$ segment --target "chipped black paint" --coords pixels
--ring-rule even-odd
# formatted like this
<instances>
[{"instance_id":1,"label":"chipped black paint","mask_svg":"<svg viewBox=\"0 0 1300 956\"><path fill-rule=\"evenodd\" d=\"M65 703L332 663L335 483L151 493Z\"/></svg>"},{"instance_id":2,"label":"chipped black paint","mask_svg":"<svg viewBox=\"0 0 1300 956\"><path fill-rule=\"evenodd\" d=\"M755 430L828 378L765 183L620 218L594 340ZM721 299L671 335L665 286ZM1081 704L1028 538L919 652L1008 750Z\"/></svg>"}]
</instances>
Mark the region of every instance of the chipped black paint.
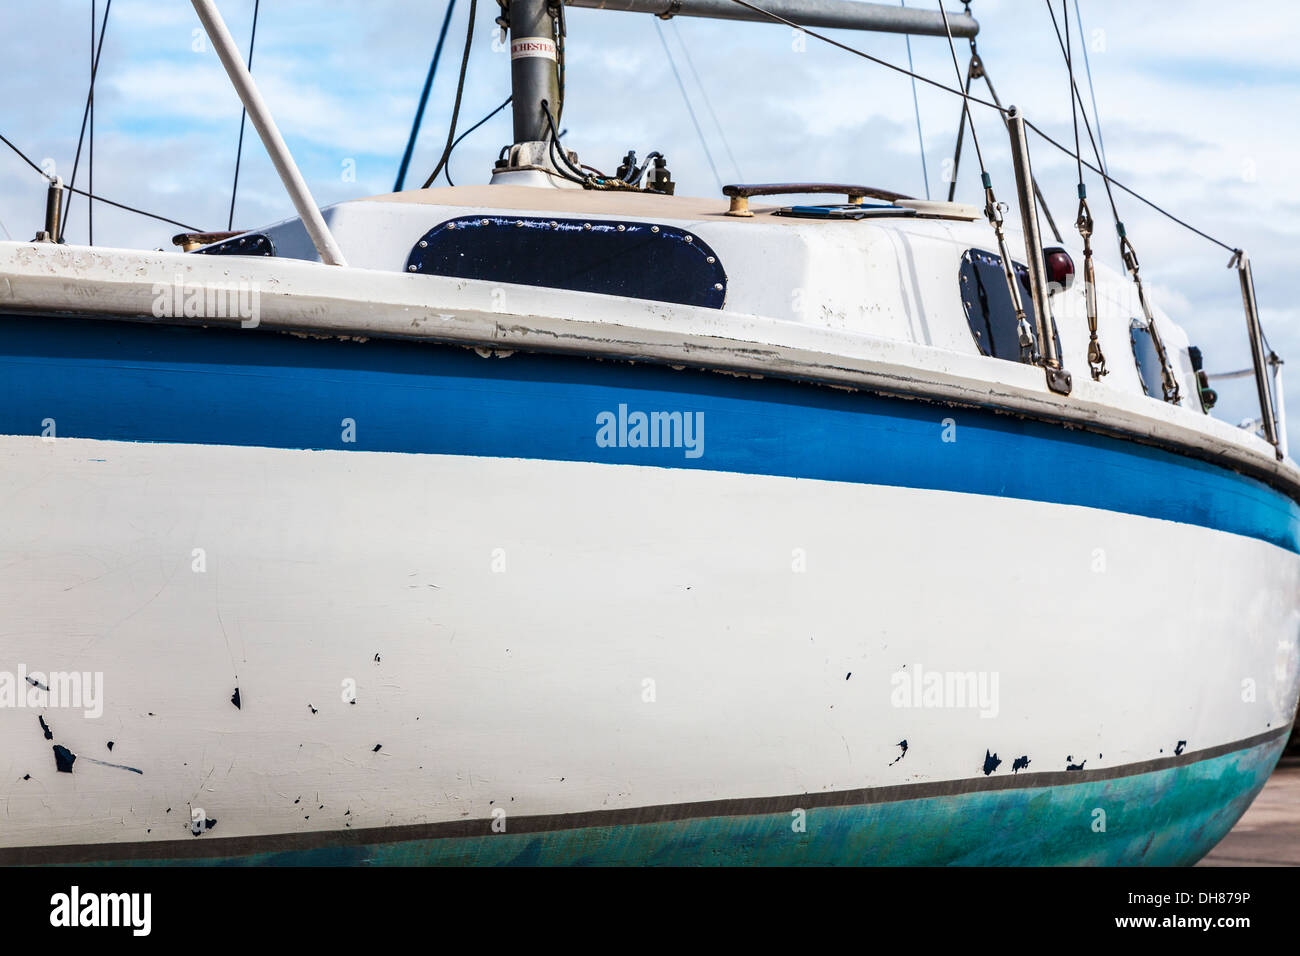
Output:
<instances>
[{"instance_id":1,"label":"chipped black paint","mask_svg":"<svg viewBox=\"0 0 1300 956\"><path fill-rule=\"evenodd\" d=\"M310 704L307 705L313 715L318 713L318 711L315 707Z\"/></svg>"},{"instance_id":2,"label":"chipped black paint","mask_svg":"<svg viewBox=\"0 0 1300 956\"><path fill-rule=\"evenodd\" d=\"M997 755L992 753L986 749L986 756L983 765L983 773L987 776L994 772L1002 762Z\"/></svg>"},{"instance_id":3,"label":"chipped black paint","mask_svg":"<svg viewBox=\"0 0 1300 956\"><path fill-rule=\"evenodd\" d=\"M71 751L61 745L54 745L52 749L56 760L56 767L58 772L68 773L72 772L73 765L77 758Z\"/></svg>"},{"instance_id":4,"label":"chipped black paint","mask_svg":"<svg viewBox=\"0 0 1300 956\"><path fill-rule=\"evenodd\" d=\"M1176 747L1174 751L1175 755L1181 755L1185 748L1187 741L1185 740L1179 740Z\"/></svg>"},{"instance_id":5,"label":"chipped black paint","mask_svg":"<svg viewBox=\"0 0 1300 956\"><path fill-rule=\"evenodd\" d=\"M25 679L29 684L39 689L48 693L50 689L47 685L28 676Z\"/></svg>"},{"instance_id":6,"label":"chipped black paint","mask_svg":"<svg viewBox=\"0 0 1300 956\"><path fill-rule=\"evenodd\" d=\"M1079 771L1083 770L1087 760L1081 761L1077 764L1073 763L1073 759L1072 755L1067 755L1067 771Z\"/></svg>"},{"instance_id":7,"label":"chipped black paint","mask_svg":"<svg viewBox=\"0 0 1300 956\"><path fill-rule=\"evenodd\" d=\"M52 731L46 722L43 716L38 716L39 723L44 735L44 739L49 740L53 739Z\"/></svg>"},{"instance_id":8,"label":"chipped black paint","mask_svg":"<svg viewBox=\"0 0 1300 956\"><path fill-rule=\"evenodd\" d=\"M137 768L119 764L104 761L89 757L83 755L82 759L89 762L102 766L118 769L126 770L138 774L143 775L143 771Z\"/></svg>"},{"instance_id":9,"label":"chipped black paint","mask_svg":"<svg viewBox=\"0 0 1300 956\"><path fill-rule=\"evenodd\" d=\"M1014 773L1018 773L1019 770L1027 768L1030 763L1030 759L1027 755L1023 755L1014 759L1012 769Z\"/></svg>"},{"instance_id":10,"label":"chipped black paint","mask_svg":"<svg viewBox=\"0 0 1300 956\"><path fill-rule=\"evenodd\" d=\"M373 748L372 752L378 752L381 748L382 744L376 744Z\"/></svg>"},{"instance_id":11,"label":"chipped black paint","mask_svg":"<svg viewBox=\"0 0 1300 956\"><path fill-rule=\"evenodd\" d=\"M890 767L904 758L908 751L908 742L905 738L896 744L901 750L900 755L890 762ZM564 777L560 779L563 781Z\"/></svg>"},{"instance_id":12,"label":"chipped black paint","mask_svg":"<svg viewBox=\"0 0 1300 956\"><path fill-rule=\"evenodd\" d=\"M232 696L231 697L231 703L238 709L242 709L240 691L238 687L236 687Z\"/></svg>"},{"instance_id":13,"label":"chipped black paint","mask_svg":"<svg viewBox=\"0 0 1300 956\"><path fill-rule=\"evenodd\" d=\"M108 741L107 744L107 749L111 752L114 746L114 741Z\"/></svg>"}]
</instances>

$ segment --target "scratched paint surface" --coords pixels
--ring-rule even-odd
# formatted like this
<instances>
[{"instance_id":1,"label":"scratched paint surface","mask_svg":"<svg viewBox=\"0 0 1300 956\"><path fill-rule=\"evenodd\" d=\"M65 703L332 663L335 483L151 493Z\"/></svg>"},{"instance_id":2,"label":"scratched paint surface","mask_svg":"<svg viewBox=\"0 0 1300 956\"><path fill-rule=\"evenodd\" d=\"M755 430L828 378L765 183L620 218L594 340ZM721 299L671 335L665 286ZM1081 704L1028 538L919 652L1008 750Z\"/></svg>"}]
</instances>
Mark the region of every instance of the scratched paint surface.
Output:
<instances>
[{"instance_id":1,"label":"scratched paint surface","mask_svg":"<svg viewBox=\"0 0 1300 956\"><path fill-rule=\"evenodd\" d=\"M1282 749L1284 739L1193 764L1119 779L1034 789L997 791L866 805L808 810L806 833L792 833L790 814L735 815L648 824L341 847L281 853L270 851L234 858L152 861L209 865L773 865L1187 865L1199 859L1227 833L1264 785ZM1106 810L1106 832L1097 832L1093 825L1096 808Z\"/></svg>"}]
</instances>

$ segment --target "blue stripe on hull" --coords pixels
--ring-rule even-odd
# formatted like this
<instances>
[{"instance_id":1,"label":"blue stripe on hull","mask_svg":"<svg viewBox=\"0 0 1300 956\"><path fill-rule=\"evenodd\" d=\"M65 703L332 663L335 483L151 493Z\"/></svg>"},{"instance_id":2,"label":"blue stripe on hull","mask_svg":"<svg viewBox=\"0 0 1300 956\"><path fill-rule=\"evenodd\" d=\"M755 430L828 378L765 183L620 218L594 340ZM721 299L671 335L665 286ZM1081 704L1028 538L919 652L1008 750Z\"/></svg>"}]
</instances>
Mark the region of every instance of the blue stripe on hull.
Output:
<instances>
[{"instance_id":1,"label":"blue stripe on hull","mask_svg":"<svg viewBox=\"0 0 1300 956\"><path fill-rule=\"evenodd\" d=\"M498 834L280 852L269 851L240 856L130 862L213 865L1149 865L1187 865L1195 862L1220 841L1263 787L1284 745L1285 736L1263 744L1195 763L1119 778L1031 789L991 791L862 805L808 809L805 833L794 833L790 812L714 817L522 834Z\"/></svg>"},{"instance_id":2,"label":"blue stripe on hull","mask_svg":"<svg viewBox=\"0 0 1300 956\"><path fill-rule=\"evenodd\" d=\"M40 435L44 419L55 419L57 436L115 440L444 454L651 465L936 489L1085 506L1170 520L1251 536L1300 554L1300 506L1262 482L1207 463L1129 441L983 410L961 409L776 380L756 380L649 365L544 355L483 359L466 349L413 342L308 340L274 333L0 316L0 434ZM599 447L596 417L621 405L633 411L703 412L703 455L692 459L678 448ZM356 421L355 442L343 442L342 420ZM955 421L954 441L943 441L946 417Z\"/></svg>"}]
</instances>

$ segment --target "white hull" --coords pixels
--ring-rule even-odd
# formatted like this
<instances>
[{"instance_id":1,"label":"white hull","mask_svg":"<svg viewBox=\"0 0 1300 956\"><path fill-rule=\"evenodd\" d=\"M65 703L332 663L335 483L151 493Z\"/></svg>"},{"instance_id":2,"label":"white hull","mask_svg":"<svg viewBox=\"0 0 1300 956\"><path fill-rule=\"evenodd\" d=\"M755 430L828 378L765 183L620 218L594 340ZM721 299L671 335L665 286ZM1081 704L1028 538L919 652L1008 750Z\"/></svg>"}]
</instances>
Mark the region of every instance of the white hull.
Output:
<instances>
[{"instance_id":1,"label":"white hull","mask_svg":"<svg viewBox=\"0 0 1300 956\"><path fill-rule=\"evenodd\" d=\"M9 848L260 836L476 820L488 835L496 807L510 818L879 787L980 777L987 751L999 755L1001 776L1024 754L1032 771L1064 771L1070 759L1094 771L1222 746L1287 726L1295 712L1300 621L1300 556L1251 537L1107 510L952 492L755 475L578 462L0 437L0 601L9 670L103 672L105 705L98 720L55 707L41 710L57 742L78 755L137 768L141 774L79 760L72 773L58 773L34 709L3 708L5 809L0 845ZM973 708L899 707L892 675L914 669L997 674L996 716ZM189 836L193 809L218 823L199 838Z\"/></svg>"}]
</instances>

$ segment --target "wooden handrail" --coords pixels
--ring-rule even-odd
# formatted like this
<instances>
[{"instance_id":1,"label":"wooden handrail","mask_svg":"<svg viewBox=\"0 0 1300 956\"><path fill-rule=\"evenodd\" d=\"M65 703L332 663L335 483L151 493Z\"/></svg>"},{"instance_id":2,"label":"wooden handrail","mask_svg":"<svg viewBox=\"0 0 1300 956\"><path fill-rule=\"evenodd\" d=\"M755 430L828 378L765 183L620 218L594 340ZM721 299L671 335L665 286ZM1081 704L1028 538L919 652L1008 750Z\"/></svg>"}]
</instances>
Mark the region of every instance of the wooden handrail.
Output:
<instances>
[{"instance_id":1,"label":"wooden handrail","mask_svg":"<svg viewBox=\"0 0 1300 956\"><path fill-rule=\"evenodd\" d=\"M869 186L827 183L769 183L765 184L730 184L723 187L722 193L731 199L728 215L744 217L752 216L748 203L749 197L800 194L841 194L846 196L850 204L859 204L868 197L891 202L912 197L904 194Z\"/></svg>"}]
</instances>

